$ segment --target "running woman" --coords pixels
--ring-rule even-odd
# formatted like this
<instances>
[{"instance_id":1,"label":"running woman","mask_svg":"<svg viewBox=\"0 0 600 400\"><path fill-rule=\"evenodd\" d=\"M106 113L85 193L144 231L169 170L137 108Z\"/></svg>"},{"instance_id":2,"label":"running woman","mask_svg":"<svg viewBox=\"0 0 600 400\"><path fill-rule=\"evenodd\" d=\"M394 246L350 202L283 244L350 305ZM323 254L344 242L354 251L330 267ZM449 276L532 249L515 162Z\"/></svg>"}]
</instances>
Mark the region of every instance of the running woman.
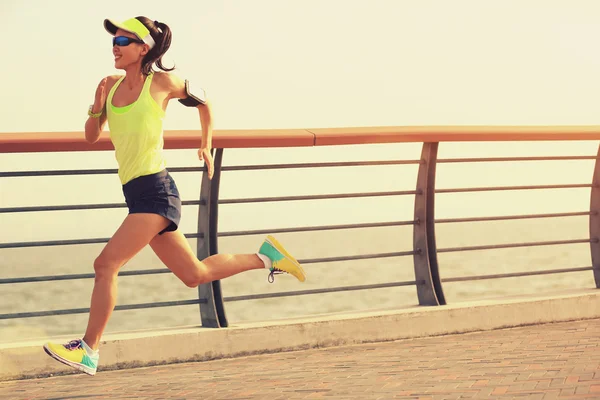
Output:
<instances>
[{"instance_id":1,"label":"running woman","mask_svg":"<svg viewBox=\"0 0 600 400\"><path fill-rule=\"evenodd\" d=\"M254 269L268 268L270 281L275 273L288 273L305 282L305 274L299 263L271 236L267 236L256 254L217 254L200 261L192 251L187 240L178 228L181 215L181 201L175 182L167 170L163 150L163 121L169 100L176 99L185 106L197 108L201 122L202 134L198 156L205 163L210 179L215 171L211 153L212 121L210 106L203 92L192 93L188 83L170 72L162 63L162 57L170 47L172 36L170 28L165 24L141 16L121 22L106 19L103 26L112 36L114 62L117 69L124 70L125 74L109 76L101 80L96 90L94 103L89 107L84 138L91 143L96 143L107 121L118 165L118 173L129 213L94 262L95 279L87 328L84 337L65 344L45 343L44 350L54 359L93 376L96 372L99 360L99 346L102 334L114 309L117 296L117 276L120 268L148 244L167 267L189 288ZM162 71L153 71L154 64Z\"/></svg>"}]
</instances>

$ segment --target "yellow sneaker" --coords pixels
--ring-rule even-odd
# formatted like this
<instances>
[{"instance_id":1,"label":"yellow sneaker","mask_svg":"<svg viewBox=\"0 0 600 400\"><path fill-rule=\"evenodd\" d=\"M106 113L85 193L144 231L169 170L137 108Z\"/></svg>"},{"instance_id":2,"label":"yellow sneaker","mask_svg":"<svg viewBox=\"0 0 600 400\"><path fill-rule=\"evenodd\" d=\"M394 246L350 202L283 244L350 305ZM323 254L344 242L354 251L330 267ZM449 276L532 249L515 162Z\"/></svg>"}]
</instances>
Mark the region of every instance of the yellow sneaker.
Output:
<instances>
[{"instance_id":1,"label":"yellow sneaker","mask_svg":"<svg viewBox=\"0 0 600 400\"><path fill-rule=\"evenodd\" d=\"M47 354L58 361L84 372L89 375L95 375L97 368L99 357L98 353L90 356L85 349L81 340L77 339L65 344L46 343L43 347Z\"/></svg>"},{"instance_id":2,"label":"yellow sneaker","mask_svg":"<svg viewBox=\"0 0 600 400\"><path fill-rule=\"evenodd\" d=\"M271 260L272 264L268 278L269 282L273 283L275 274L288 273L297 278L300 282L304 282L306 280L306 276L305 272L298 261L288 253L285 249L273 236L269 235L265 240L259 250L259 253L267 257Z\"/></svg>"}]
</instances>

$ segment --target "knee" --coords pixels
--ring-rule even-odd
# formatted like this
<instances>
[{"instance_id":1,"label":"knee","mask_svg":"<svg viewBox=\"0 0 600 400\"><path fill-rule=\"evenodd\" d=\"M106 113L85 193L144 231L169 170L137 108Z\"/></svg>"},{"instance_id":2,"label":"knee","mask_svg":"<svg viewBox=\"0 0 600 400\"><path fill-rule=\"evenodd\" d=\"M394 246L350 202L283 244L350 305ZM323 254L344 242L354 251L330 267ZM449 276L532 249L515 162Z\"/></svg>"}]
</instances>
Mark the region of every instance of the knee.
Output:
<instances>
[{"instance_id":1,"label":"knee","mask_svg":"<svg viewBox=\"0 0 600 400\"><path fill-rule=\"evenodd\" d=\"M117 276L119 267L116 263L112 262L104 257L100 256L95 259L94 264L95 278L96 280L103 279L113 279Z\"/></svg>"},{"instance_id":2,"label":"knee","mask_svg":"<svg viewBox=\"0 0 600 400\"><path fill-rule=\"evenodd\" d=\"M200 285L206 283L210 282L212 280L207 272L206 268L197 268L195 272L186 275L182 280L185 285L190 288L195 288Z\"/></svg>"},{"instance_id":3,"label":"knee","mask_svg":"<svg viewBox=\"0 0 600 400\"><path fill-rule=\"evenodd\" d=\"M190 288L195 288L199 285L201 284L198 280L191 278L185 278L182 280L185 285Z\"/></svg>"},{"instance_id":4,"label":"knee","mask_svg":"<svg viewBox=\"0 0 600 400\"><path fill-rule=\"evenodd\" d=\"M191 288L195 288L202 284L209 282L209 281L204 278L200 276L191 276L186 278L185 279L184 277L183 282L187 287Z\"/></svg>"}]
</instances>

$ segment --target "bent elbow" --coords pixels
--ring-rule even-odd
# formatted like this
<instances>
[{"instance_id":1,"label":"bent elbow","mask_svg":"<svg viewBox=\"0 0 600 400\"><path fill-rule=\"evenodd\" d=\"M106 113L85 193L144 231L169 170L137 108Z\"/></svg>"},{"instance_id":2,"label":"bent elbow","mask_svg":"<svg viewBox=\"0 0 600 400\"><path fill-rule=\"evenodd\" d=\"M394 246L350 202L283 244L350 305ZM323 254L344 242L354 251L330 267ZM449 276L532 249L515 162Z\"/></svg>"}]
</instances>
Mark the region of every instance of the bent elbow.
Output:
<instances>
[{"instance_id":1,"label":"bent elbow","mask_svg":"<svg viewBox=\"0 0 600 400\"><path fill-rule=\"evenodd\" d=\"M86 135L85 139L87 143L93 144L97 142L98 141L98 137L93 138Z\"/></svg>"},{"instance_id":2,"label":"bent elbow","mask_svg":"<svg viewBox=\"0 0 600 400\"><path fill-rule=\"evenodd\" d=\"M96 130L86 130L85 133L85 139L88 143L92 144L96 143L99 139L100 133L100 131Z\"/></svg>"}]
</instances>

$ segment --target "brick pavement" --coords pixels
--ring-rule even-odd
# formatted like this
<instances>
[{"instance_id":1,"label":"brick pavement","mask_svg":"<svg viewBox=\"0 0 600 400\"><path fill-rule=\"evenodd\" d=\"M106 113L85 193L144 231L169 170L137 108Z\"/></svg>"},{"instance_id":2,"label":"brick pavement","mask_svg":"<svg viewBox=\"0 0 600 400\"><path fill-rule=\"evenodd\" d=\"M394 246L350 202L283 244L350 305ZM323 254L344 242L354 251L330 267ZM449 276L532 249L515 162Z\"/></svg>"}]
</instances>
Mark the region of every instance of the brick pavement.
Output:
<instances>
[{"instance_id":1,"label":"brick pavement","mask_svg":"<svg viewBox=\"0 0 600 400\"><path fill-rule=\"evenodd\" d=\"M530 399L581 398L600 399L600 320L587 320L476 333L319 349L201 362L102 372L93 377L80 374L0 383L0 398L13 399L225 399L394 399L526 398Z\"/></svg>"}]
</instances>

